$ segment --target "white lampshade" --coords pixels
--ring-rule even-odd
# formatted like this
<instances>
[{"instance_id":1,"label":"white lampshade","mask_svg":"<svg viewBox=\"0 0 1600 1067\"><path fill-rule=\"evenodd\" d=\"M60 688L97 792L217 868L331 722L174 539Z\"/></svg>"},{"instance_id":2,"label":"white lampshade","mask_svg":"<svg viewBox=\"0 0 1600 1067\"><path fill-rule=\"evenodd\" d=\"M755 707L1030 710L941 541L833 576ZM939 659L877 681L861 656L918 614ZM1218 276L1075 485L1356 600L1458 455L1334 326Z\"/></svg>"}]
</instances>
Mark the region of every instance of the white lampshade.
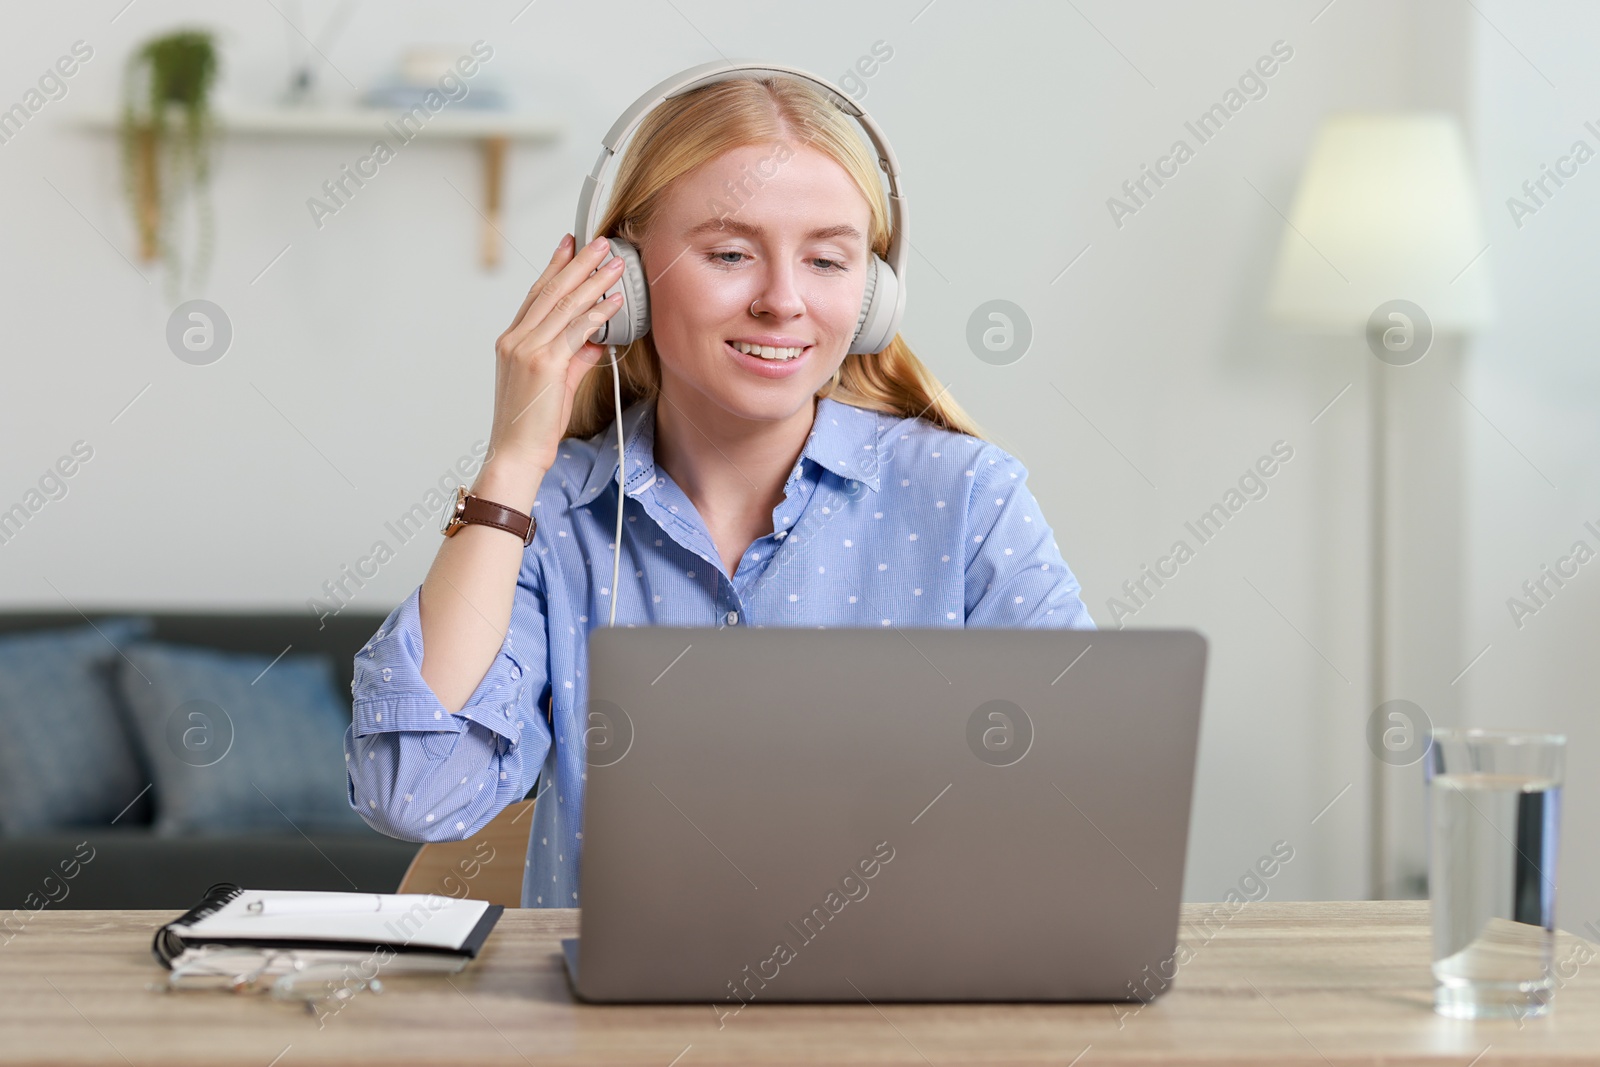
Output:
<instances>
[{"instance_id":1,"label":"white lampshade","mask_svg":"<svg viewBox=\"0 0 1600 1067\"><path fill-rule=\"evenodd\" d=\"M1459 127L1447 114L1336 115L1325 121L1315 141L1282 238L1268 315L1284 323L1334 332L1360 328L1379 305L1399 298L1423 307L1437 332L1470 332L1486 325L1492 315L1487 256L1472 262L1485 247L1477 196Z\"/></svg>"}]
</instances>

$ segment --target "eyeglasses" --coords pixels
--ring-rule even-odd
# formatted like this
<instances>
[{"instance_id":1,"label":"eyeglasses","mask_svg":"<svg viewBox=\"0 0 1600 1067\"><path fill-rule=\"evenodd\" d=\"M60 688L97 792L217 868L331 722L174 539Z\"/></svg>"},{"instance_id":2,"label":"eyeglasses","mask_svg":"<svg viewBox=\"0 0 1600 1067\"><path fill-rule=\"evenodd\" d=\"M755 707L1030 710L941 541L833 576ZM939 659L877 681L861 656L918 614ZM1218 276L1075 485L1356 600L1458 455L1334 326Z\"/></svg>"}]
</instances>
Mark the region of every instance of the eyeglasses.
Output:
<instances>
[{"instance_id":1,"label":"eyeglasses","mask_svg":"<svg viewBox=\"0 0 1600 1067\"><path fill-rule=\"evenodd\" d=\"M356 971L360 962L349 958L320 958L303 950L295 952L245 949L216 949L197 956L171 969L164 982L148 984L147 988L160 992L203 990L232 992L238 994L269 991L275 1000L302 1000L310 1012L316 1013L319 1007L330 1002L342 1005L364 989L381 994L384 985L378 977L364 977Z\"/></svg>"}]
</instances>

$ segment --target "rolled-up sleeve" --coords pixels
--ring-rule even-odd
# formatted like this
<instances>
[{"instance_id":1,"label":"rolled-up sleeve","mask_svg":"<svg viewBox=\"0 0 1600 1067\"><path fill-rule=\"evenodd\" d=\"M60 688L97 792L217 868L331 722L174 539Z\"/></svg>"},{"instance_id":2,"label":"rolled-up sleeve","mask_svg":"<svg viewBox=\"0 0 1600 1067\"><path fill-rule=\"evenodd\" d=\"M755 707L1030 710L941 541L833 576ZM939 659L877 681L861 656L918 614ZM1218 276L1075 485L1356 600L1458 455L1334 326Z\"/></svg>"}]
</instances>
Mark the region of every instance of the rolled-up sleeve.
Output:
<instances>
[{"instance_id":1,"label":"rolled-up sleeve","mask_svg":"<svg viewBox=\"0 0 1600 1067\"><path fill-rule=\"evenodd\" d=\"M1026 483L1027 471L1021 462L1003 450L992 446L974 468L978 471L968 503L966 539L966 626L977 628L1097 628L1080 598L1080 585L1062 557L1054 535Z\"/></svg>"},{"instance_id":2,"label":"rolled-up sleeve","mask_svg":"<svg viewBox=\"0 0 1600 1067\"><path fill-rule=\"evenodd\" d=\"M355 658L351 722L344 739L348 802L372 828L388 836L411 841L460 840L471 836L531 789L551 744L551 733L542 709L547 698L549 676L545 600L537 565L525 561L515 593L508 634L476 690L459 712L448 712L422 678L423 642L420 621L420 587L392 612Z\"/></svg>"}]
</instances>

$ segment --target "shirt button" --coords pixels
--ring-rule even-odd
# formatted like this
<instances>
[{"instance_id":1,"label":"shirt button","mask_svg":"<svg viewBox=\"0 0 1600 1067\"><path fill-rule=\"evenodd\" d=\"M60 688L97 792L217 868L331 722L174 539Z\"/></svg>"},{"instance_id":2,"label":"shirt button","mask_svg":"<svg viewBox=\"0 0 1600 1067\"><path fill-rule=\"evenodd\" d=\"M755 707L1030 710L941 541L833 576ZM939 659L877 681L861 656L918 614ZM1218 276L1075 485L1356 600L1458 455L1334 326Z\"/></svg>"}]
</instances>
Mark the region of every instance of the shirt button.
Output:
<instances>
[{"instance_id":1,"label":"shirt button","mask_svg":"<svg viewBox=\"0 0 1600 1067\"><path fill-rule=\"evenodd\" d=\"M726 623L730 626L737 625L739 617L737 611L729 611L726 615Z\"/></svg>"}]
</instances>

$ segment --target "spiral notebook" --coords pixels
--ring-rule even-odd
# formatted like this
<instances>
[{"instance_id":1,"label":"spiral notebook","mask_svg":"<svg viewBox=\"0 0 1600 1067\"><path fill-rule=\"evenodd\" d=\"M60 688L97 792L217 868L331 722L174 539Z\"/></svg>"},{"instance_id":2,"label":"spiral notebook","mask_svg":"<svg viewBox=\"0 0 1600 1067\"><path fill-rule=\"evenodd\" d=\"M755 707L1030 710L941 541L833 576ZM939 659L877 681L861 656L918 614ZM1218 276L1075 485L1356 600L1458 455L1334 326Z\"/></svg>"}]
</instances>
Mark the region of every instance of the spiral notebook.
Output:
<instances>
[{"instance_id":1,"label":"spiral notebook","mask_svg":"<svg viewBox=\"0 0 1600 1067\"><path fill-rule=\"evenodd\" d=\"M504 909L502 905L430 894L331 893L284 890L249 890L224 881L211 886L197 905L156 931L151 949L157 961L169 969L217 946L276 949L318 960L363 959L388 949L385 973L459 970L477 956Z\"/></svg>"}]
</instances>

